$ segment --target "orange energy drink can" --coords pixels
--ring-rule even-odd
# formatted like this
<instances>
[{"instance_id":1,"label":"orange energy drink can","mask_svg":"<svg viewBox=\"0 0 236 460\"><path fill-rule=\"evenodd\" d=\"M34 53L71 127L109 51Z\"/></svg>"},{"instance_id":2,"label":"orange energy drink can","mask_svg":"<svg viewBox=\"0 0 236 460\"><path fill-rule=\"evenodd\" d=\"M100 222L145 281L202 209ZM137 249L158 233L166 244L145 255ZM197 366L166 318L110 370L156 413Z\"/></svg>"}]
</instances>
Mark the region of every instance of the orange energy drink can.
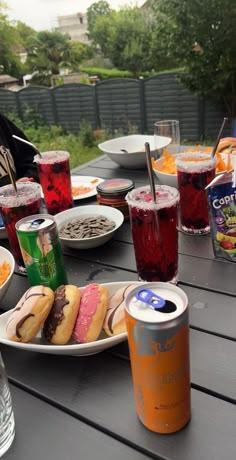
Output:
<instances>
[{"instance_id":1,"label":"orange energy drink can","mask_svg":"<svg viewBox=\"0 0 236 460\"><path fill-rule=\"evenodd\" d=\"M191 412L190 401L190 376L188 300L186 294L178 287L169 283L160 282L144 283L141 287L136 287L127 295L125 303L125 312L135 400L137 414L142 423L150 430L160 433L173 433L184 427L189 421Z\"/></svg>"}]
</instances>

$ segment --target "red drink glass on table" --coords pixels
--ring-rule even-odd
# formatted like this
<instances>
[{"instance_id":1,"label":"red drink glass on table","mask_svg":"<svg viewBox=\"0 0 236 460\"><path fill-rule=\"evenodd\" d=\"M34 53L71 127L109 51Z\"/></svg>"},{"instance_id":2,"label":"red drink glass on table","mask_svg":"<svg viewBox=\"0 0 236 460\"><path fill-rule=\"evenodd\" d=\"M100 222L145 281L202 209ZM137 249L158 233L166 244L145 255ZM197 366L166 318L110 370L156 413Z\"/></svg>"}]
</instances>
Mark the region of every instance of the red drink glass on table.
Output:
<instances>
[{"instance_id":1,"label":"red drink glass on table","mask_svg":"<svg viewBox=\"0 0 236 460\"><path fill-rule=\"evenodd\" d=\"M42 157L36 156L34 160L37 164L40 182L42 187L45 202L48 212L53 215L73 207L73 201L71 185L71 179L69 161L69 153L64 151L50 151L42 153Z\"/></svg>"},{"instance_id":2,"label":"red drink glass on table","mask_svg":"<svg viewBox=\"0 0 236 460\"><path fill-rule=\"evenodd\" d=\"M17 184L17 195L12 185L7 185L0 188L0 205L1 213L5 228L13 255L19 268L22 272L26 272L16 232L15 224L22 218L33 214L40 213L41 203L41 188L39 184L30 182L21 182Z\"/></svg>"},{"instance_id":3,"label":"red drink glass on table","mask_svg":"<svg viewBox=\"0 0 236 460\"><path fill-rule=\"evenodd\" d=\"M130 218L138 276L141 281L165 281L176 282L178 269L178 240L177 221L179 197L179 192L175 188L163 185L155 185L156 197L156 203L153 202L150 187L148 186L137 188L128 193L126 197L129 207Z\"/></svg>"},{"instance_id":4,"label":"red drink glass on table","mask_svg":"<svg viewBox=\"0 0 236 460\"><path fill-rule=\"evenodd\" d=\"M215 167L216 159L209 154L202 152L195 152L178 155L176 160L178 181L178 185L180 196L180 205L181 229L185 232L191 234L202 234L209 233L210 229L208 214L207 198L205 188L213 179L215 176Z\"/></svg>"}]
</instances>

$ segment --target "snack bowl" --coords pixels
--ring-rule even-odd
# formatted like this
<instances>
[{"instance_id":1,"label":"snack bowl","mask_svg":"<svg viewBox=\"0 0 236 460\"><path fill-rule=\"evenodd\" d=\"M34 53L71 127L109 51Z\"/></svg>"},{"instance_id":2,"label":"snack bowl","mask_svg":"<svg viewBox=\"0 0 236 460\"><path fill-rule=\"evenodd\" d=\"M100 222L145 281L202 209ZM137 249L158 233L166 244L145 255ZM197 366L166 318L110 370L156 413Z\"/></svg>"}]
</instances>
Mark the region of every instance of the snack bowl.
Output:
<instances>
[{"instance_id":1,"label":"snack bowl","mask_svg":"<svg viewBox=\"0 0 236 460\"><path fill-rule=\"evenodd\" d=\"M15 261L10 251L9 251L5 248L1 246L0 247L0 267L2 267L3 262L7 262L8 265L9 263L10 271L10 272L6 279L0 286L0 301L1 301L7 292L8 289L11 283L15 267ZM2 270L0 269L1 277L2 279Z\"/></svg>"},{"instance_id":2,"label":"snack bowl","mask_svg":"<svg viewBox=\"0 0 236 460\"><path fill-rule=\"evenodd\" d=\"M165 185L171 186L177 188L178 188L177 174L172 174L161 171L165 159L166 158L162 157L160 158L154 162L156 167L159 169L154 169L153 167L153 170L160 184Z\"/></svg>"},{"instance_id":3,"label":"snack bowl","mask_svg":"<svg viewBox=\"0 0 236 460\"><path fill-rule=\"evenodd\" d=\"M60 241L66 246L77 249L89 249L101 246L110 240L118 229L123 223L124 219L124 215L120 211L115 208L109 206L101 205L89 205L87 206L83 206L75 207L65 211L63 211L54 216L58 228ZM99 216L105 217L107 219L114 222L114 228L101 234L97 236L87 237L82 238L78 237L74 238L66 237L61 235L62 227L70 222L71 223L81 218L87 218L92 217L99 218Z\"/></svg>"},{"instance_id":4,"label":"snack bowl","mask_svg":"<svg viewBox=\"0 0 236 460\"><path fill-rule=\"evenodd\" d=\"M124 168L131 169L142 169L146 168L145 142L148 142L150 146L150 150L153 157L156 149L161 149L165 147L170 143L171 139L167 137L161 136L156 136L154 145L154 135L145 135L135 134L122 137L115 138L102 143L98 144L99 149L105 154L112 160L120 166Z\"/></svg>"}]
</instances>

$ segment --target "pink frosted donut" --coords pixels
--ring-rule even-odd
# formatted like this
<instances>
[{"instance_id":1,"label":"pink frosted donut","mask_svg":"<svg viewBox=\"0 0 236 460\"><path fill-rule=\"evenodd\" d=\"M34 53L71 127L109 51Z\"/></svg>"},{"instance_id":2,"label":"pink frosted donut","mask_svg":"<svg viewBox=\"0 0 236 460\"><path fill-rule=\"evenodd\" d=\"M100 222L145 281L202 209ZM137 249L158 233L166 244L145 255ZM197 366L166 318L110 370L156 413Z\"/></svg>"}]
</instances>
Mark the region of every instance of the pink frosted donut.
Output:
<instances>
[{"instance_id":1,"label":"pink frosted donut","mask_svg":"<svg viewBox=\"0 0 236 460\"><path fill-rule=\"evenodd\" d=\"M80 307L77 319L74 328L73 333L73 337L75 341L81 343L85 343L95 341L98 337L101 331L108 305L108 297L109 299L108 291L106 288L96 283L94 283L85 287L82 293L81 298Z\"/></svg>"}]
</instances>

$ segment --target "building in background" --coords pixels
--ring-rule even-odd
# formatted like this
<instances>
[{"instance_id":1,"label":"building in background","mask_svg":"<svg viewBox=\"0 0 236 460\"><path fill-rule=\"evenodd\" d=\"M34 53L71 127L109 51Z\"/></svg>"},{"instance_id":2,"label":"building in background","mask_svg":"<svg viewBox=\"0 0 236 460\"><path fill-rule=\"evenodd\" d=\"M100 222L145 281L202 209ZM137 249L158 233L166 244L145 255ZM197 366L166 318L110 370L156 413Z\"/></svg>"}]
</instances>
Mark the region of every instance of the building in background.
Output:
<instances>
[{"instance_id":1,"label":"building in background","mask_svg":"<svg viewBox=\"0 0 236 460\"><path fill-rule=\"evenodd\" d=\"M77 14L64 15L57 18L58 25L55 29L56 31L69 34L72 40L75 41L79 41L86 44L89 44L89 40L87 34L88 33L87 28L87 17L86 13L75 13Z\"/></svg>"},{"instance_id":2,"label":"building in background","mask_svg":"<svg viewBox=\"0 0 236 460\"><path fill-rule=\"evenodd\" d=\"M7 74L1 74L0 77L0 88L4 88L6 89L13 90L14 91L19 89L19 85L18 84L19 80L18 79Z\"/></svg>"}]
</instances>

